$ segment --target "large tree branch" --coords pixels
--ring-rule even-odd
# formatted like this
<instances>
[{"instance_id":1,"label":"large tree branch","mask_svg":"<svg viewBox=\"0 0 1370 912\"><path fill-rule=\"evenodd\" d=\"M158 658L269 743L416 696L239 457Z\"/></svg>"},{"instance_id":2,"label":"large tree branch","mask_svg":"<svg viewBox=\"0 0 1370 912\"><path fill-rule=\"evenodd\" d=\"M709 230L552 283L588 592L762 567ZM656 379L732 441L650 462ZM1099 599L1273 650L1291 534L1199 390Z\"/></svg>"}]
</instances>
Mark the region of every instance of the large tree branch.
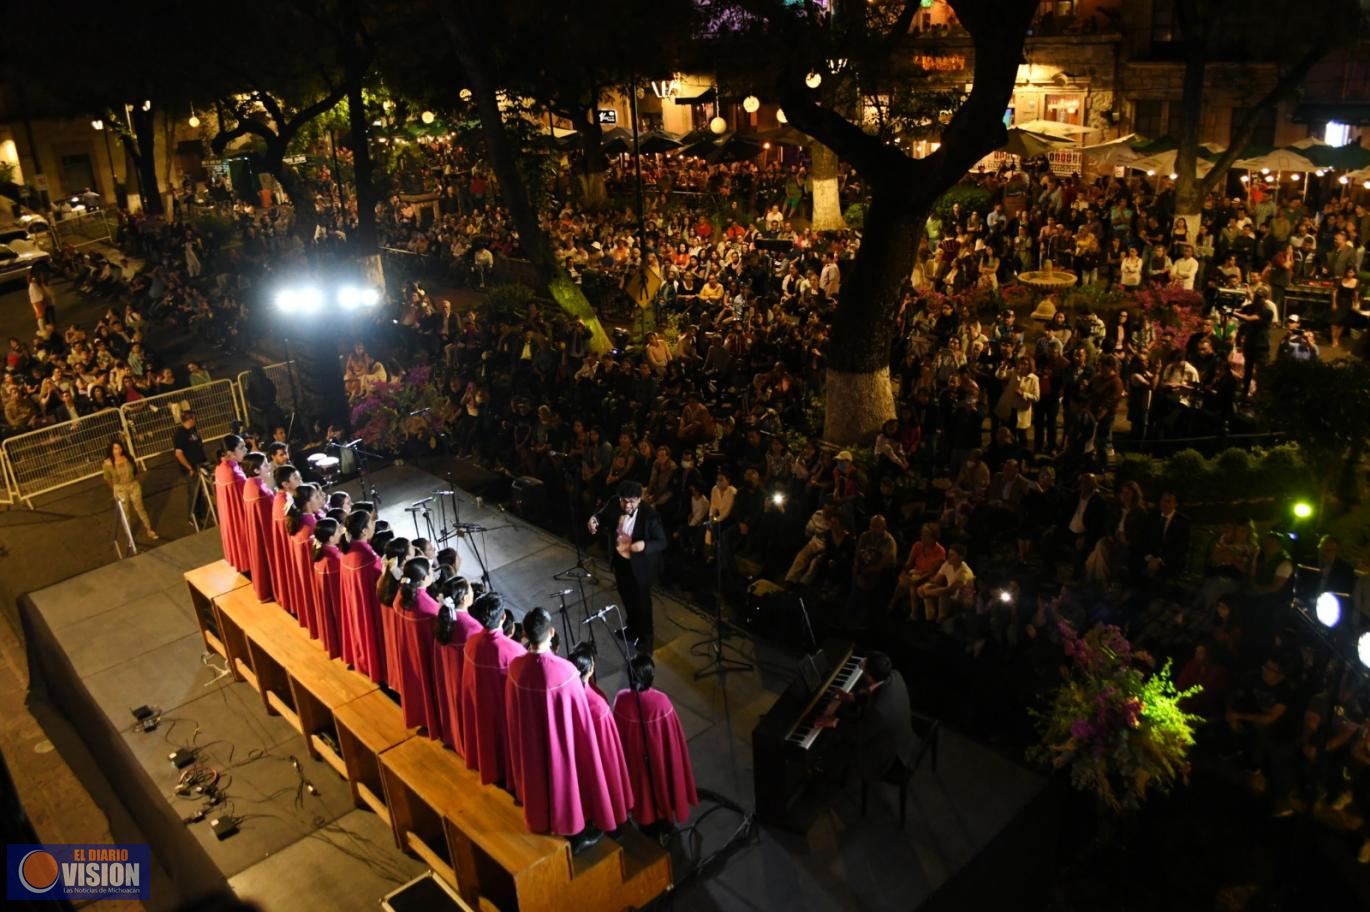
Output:
<instances>
[{"instance_id":1,"label":"large tree branch","mask_svg":"<svg viewBox=\"0 0 1370 912\"><path fill-rule=\"evenodd\" d=\"M1331 50L1332 36L1325 32L1321 40L1312 45L1298 61L1278 79L1273 87L1254 105L1245 112L1232 134L1228 148L1218 156L1211 170L1199 180L1200 193L1205 195L1223 179L1231 166L1243 152L1253 136L1264 112L1292 96L1303 83L1311 70Z\"/></svg>"},{"instance_id":2,"label":"large tree branch","mask_svg":"<svg viewBox=\"0 0 1370 912\"><path fill-rule=\"evenodd\" d=\"M308 122L326 113L336 107L346 95L346 88L341 85L330 90L328 94L314 102L302 108L290 117L282 131L283 136L288 141Z\"/></svg>"}]
</instances>

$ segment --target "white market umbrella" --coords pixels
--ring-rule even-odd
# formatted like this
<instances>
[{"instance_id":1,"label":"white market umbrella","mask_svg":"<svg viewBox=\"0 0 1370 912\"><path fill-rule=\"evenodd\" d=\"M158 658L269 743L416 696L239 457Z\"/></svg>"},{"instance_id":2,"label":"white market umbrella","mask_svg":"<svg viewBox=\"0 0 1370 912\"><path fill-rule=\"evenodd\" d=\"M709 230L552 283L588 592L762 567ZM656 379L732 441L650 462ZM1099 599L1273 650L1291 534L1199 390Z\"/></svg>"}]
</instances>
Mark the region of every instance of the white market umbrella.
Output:
<instances>
[{"instance_id":1,"label":"white market umbrella","mask_svg":"<svg viewBox=\"0 0 1370 912\"><path fill-rule=\"evenodd\" d=\"M1282 172L1311 172L1319 170L1319 166L1293 149L1277 148L1266 154L1234 162L1234 167L1255 171L1266 170Z\"/></svg>"},{"instance_id":2,"label":"white market umbrella","mask_svg":"<svg viewBox=\"0 0 1370 912\"><path fill-rule=\"evenodd\" d=\"M1032 133L1053 138L1072 140L1089 133L1097 131L1093 128L1055 121L1042 119L1036 119L1023 123L1015 123L1013 127Z\"/></svg>"}]
</instances>

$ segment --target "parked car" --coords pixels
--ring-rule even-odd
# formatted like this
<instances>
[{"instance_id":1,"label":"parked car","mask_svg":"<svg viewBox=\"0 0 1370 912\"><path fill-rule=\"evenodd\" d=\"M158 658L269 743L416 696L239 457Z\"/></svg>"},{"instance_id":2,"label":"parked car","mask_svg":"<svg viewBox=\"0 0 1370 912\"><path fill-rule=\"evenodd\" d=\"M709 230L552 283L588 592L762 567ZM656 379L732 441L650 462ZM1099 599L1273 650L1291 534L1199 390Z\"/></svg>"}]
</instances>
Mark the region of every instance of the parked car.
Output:
<instances>
[{"instance_id":1,"label":"parked car","mask_svg":"<svg viewBox=\"0 0 1370 912\"><path fill-rule=\"evenodd\" d=\"M50 254L29 241L15 240L0 244L0 283L26 278L28 270L36 266L46 266L50 264Z\"/></svg>"}]
</instances>

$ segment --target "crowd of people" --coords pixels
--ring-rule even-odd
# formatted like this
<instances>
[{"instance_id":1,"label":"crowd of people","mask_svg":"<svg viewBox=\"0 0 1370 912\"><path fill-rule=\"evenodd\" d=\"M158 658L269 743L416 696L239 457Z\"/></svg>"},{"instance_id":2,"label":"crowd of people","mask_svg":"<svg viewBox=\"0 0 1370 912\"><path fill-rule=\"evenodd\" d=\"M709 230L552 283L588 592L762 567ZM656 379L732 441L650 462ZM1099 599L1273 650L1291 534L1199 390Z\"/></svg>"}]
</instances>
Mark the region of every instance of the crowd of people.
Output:
<instances>
[{"instance_id":1,"label":"crowd of people","mask_svg":"<svg viewBox=\"0 0 1370 912\"><path fill-rule=\"evenodd\" d=\"M1173 189L1164 181L1052 174L1044 165L969 175L965 187L984 192L985 206L954 205L931 216L904 295L891 363L896 413L869 448L833 451L818 440L828 328L861 231L813 233L805 223L808 177L800 164L706 164L679 156L650 163L650 204L643 224L619 207L591 210L570 202L548 205L541 218L560 260L577 280L623 296L643 264L661 281L652 301L657 329L594 354L589 327L533 303L518 313L455 308L412 281L403 290L395 339L362 339L344 363L345 384L353 402L419 366L446 397L441 416L412 423L419 451L471 456L497 471L541 480L549 520L568 513L575 535L592 515L617 531L624 567L633 570L638 538L622 522L643 504L662 524L661 570L670 582L743 603L768 580L782 599L801 594L826 626L867 636L934 637L978 661L1014 656L1036 671L1025 693L1049 686L1060 652L1059 624L1120 623L1153 663L1176 659L1183 681L1206 685L1194 705L1208 720L1202 747L1260 769L1262 786L1279 814L1308 802L1370 812L1362 678L1335 661L1309 661L1289 599L1326 589L1364 606L1370 595L1326 540L1315 579L1301 578L1289 539L1232 526L1208 555L1173 493L1111 482L1114 424L1125 421L1131 443L1222 435L1243 413L1270 357L1320 358L1320 340L1307 324L1325 325L1327 348L1349 344L1361 316L1358 278L1370 222L1364 208L1342 199L1269 194L1206 200L1197 225L1174 221ZM519 240L488 173L448 145L428 144L442 189L436 219L396 196L379 208L385 243L440 262L449 276L489 285L495 256L517 257ZM1071 269L1092 294L1052 312L1011 290L1020 271ZM1314 280L1330 283L1328 312L1302 311L1284 297L1290 285ZM275 222L252 215L240 227L267 256L278 242ZM358 538L372 535L354 512L314 526ZM174 237L166 245L190 273L198 256L193 237ZM348 222L343 201L315 239L323 244ZM638 593L638 648L650 655L653 636ZM412 571L425 589L437 559ZM848 200L861 189L844 173ZM378 661L353 654L364 672Z\"/></svg>"},{"instance_id":2,"label":"crowd of people","mask_svg":"<svg viewBox=\"0 0 1370 912\"><path fill-rule=\"evenodd\" d=\"M222 273L217 279L202 278L204 261L211 255L201 234L189 223L146 225L138 218L125 220L125 246L143 262L138 269L128 259L60 250L51 270L31 269L27 282L36 328L28 342L14 335L8 339L0 398L3 408L0 437L72 420L149 396L212 382L213 377L202 362L191 360L174 363L150 346L147 337L154 328L162 334L179 328L226 352L238 349L238 336L245 317L244 299L250 287L249 272ZM108 304L103 315L90 327L59 318L65 307L56 290L58 278L65 278L73 293L102 299Z\"/></svg>"},{"instance_id":3,"label":"crowd of people","mask_svg":"<svg viewBox=\"0 0 1370 912\"><path fill-rule=\"evenodd\" d=\"M1307 662L1296 613L1293 542L1275 530L1234 559L1225 544L1206 554L1173 493L1110 483L1113 425L1125 421L1131 441L1221 435L1243 412L1270 357L1318 358L1321 345L1346 345L1361 311L1355 273L1364 254L1365 209L1332 198L1319 208L1293 198L1210 199L1194 232L1175 222L1169 186L1031 172L973 175L969 181L991 192L989 210L934 215L906 293L892 364L897 413L867 451L831 450L817 440L828 316L841 304L841 273L859 243L859 231L814 236L786 215L768 221L768 198L723 220L678 201L652 206L641 239L632 216L559 206L544 217L557 251L573 275L599 269L630 277L644 261L664 279L655 302L661 329L604 355L591 354L587 327L533 305L521 315L458 312L412 285L402 320L414 330L403 362L416 357L436 369L450 400L449 445L511 475L541 479L550 513L589 516L634 490L665 526L664 575L682 588L712 588L717 567L725 595L741 605L762 579L798 594L837 629L945 638L974 657L1027 656L1046 688L1061 647L1058 624L1121 623L1155 666L1174 658L1185 682L1206 681L1204 750L1256 769L1277 814L1310 804L1345 809L1365 786L1369 745L1360 676L1336 661ZM1082 307L1027 316L995 297L1020 271L1049 265L1117 296L1109 313ZM1281 295L1290 283L1332 281L1330 313L1298 312ZM1326 590L1370 600L1355 574L1331 576L1324 560L1319 581L1304 580L1298 596ZM1218 648L1236 626L1244 632L1241 650ZM720 187L739 169L718 165ZM1273 716L1271 692L1285 701Z\"/></svg>"},{"instance_id":4,"label":"crowd of people","mask_svg":"<svg viewBox=\"0 0 1370 912\"><path fill-rule=\"evenodd\" d=\"M496 592L482 592L459 573L461 561L456 549L437 550L430 540L401 538L376 516L375 506L303 481L283 441L250 453L243 438L231 434L223 439L214 475L224 559L249 576L258 599L279 604L330 655L397 694L405 723L459 754L484 784L506 788L519 799L529 831L566 836L577 853L624 827L628 820L652 835L662 835L686 820L698 802L687 741L670 699L655 687L655 664L648 653L633 654L628 660L629 686L609 701L595 684L596 651L587 643L561 657L551 614L539 606L516 614Z\"/></svg>"}]
</instances>

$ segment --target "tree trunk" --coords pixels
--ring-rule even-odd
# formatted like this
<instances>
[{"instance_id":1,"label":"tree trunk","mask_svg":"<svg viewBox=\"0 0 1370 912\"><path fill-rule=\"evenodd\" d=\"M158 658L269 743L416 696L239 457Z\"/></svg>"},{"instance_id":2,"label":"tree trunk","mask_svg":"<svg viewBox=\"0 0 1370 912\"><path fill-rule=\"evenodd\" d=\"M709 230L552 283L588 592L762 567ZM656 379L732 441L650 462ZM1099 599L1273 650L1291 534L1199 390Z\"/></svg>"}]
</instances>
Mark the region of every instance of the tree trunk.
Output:
<instances>
[{"instance_id":1,"label":"tree trunk","mask_svg":"<svg viewBox=\"0 0 1370 912\"><path fill-rule=\"evenodd\" d=\"M815 141L810 147L813 191L811 228L816 231L826 231L841 230L847 228L840 202L838 157L831 149Z\"/></svg>"},{"instance_id":2,"label":"tree trunk","mask_svg":"<svg viewBox=\"0 0 1370 912\"><path fill-rule=\"evenodd\" d=\"M294 233L305 245L306 250L310 249L318 223L318 215L315 195L308 181L303 179L295 172L294 168L276 159L269 171L281 186L291 203L294 213Z\"/></svg>"},{"instance_id":3,"label":"tree trunk","mask_svg":"<svg viewBox=\"0 0 1370 912\"><path fill-rule=\"evenodd\" d=\"M489 162L495 175L501 198L518 230L520 245L556 304L569 315L582 320L591 333L590 347L595 352L609 351L611 345L596 312L582 291L557 260L539 219L518 166L517 156L505 128L494 85L481 56L464 31L464 22L453 22L449 17L447 24L462 68L466 72L485 140Z\"/></svg>"},{"instance_id":4,"label":"tree trunk","mask_svg":"<svg viewBox=\"0 0 1370 912\"><path fill-rule=\"evenodd\" d=\"M842 283L841 301L834 316L828 351L824 438L835 444L863 444L874 438L884 421L894 416L893 396L889 381L889 359L898 311L900 287L910 273L919 236L932 200L910 199L906 189L877 184L867 213L861 246Z\"/></svg>"},{"instance_id":5,"label":"tree trunk","mask_svg":"<svg viewBox=\"0 0 1370 912\"><path fill-rule=\"evenodd\" d=\"M1195 34L1187 41L1181 104L1181 121L1178 138L1174 215L1174 224L1184 217L1190 239L1197 237L1202 203L1211 184L1198 176L1197 169L1207 54L1203 37Z\"/></svg>"},{"instance_id":6,"label":"tree trunk","mask_svg":"<svg viewBox=\"0 0 1370 912\"><path fill-rule=\"evenodd\" d=\"M350 140L352 148L357 204L358 225L352 239L353 251L362 266L363 274L368 281L375 282L383 277L378 246L378 231L375 219L375 208L377 201L374 185L372 163L369 153L367 120L362 90L365 69L350 68L348 93Z\"/></svg>"},{"instance_id":7,"label":"tree trunk","mask_svg":"<svg viewBox=\"0 0 1370 912\"><path fill-rule=\"evenodd\" d=\"M598 122L596 108L592 107L586 111L586 122L580 130L583 162L579 181L583 204L587 209L598 210L607 206L608 198L605 180L606 162L602 147L602 128Z\"/></svg>"},{"instance_id":8,"label":"tree trunk","mask_svg":"<svg viewBox=\"0 0 1370 912\"><path fill-rule=\"evenodd\" d=\"M163 215L164 209L157 172L155 152L156 136L152 110L143 111L140 104L132 110L130 115L133 128L133 154L139 177L142 209L146 215Z\"/></svg>"},{"instance_id":9,"label":"tree trunk","mask_svg":"<svg viewBox=\"0 0 1370 912\"><path fill-rule=\"evenodd\" d=\"M865 372L849 372L828 368L826 377L824 440L834 444L849 445L869 443L879 431L884 422L896 416L889 368L887 364L877 370Z\"/></svg>"}]
</instances>

